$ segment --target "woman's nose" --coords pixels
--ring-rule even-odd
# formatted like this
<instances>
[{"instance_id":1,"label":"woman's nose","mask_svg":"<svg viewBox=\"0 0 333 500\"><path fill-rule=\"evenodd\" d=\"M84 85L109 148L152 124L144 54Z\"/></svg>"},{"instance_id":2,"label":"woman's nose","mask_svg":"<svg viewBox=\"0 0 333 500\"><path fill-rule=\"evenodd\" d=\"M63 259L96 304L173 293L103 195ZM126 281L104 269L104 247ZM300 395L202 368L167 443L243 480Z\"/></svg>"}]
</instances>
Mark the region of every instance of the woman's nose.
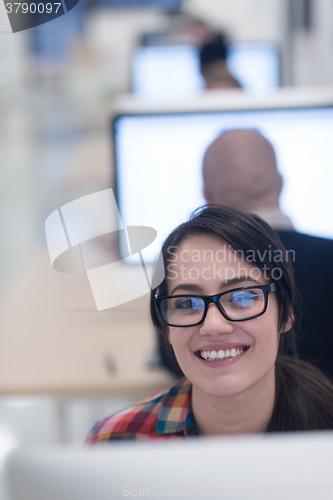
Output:
<instances>
[{"instance_id":1,"label":"woman's nose","mask_svg":"<svg viewBox=\"0 0 333 500\"><path fill-rule=\"evenodd\" d=\"M225 334L232 333L234 328L233 324L225 318L219 310L216 304L209 304L206 317L204 321L201 325L200 334L204 336L217 336L221 334Z\"/></svg>"}]
</instances>

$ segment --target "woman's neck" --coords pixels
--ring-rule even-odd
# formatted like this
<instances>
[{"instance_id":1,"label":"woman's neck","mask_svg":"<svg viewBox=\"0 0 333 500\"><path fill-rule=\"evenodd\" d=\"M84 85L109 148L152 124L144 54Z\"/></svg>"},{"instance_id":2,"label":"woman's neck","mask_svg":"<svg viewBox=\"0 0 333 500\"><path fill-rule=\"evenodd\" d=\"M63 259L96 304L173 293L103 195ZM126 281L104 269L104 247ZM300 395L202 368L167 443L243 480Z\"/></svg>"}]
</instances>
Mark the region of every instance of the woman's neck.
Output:
<instances>
[{"instance_id":1,"label":"woman's neck","mask_svg":"<svg viewBox=\"0 0 333 500\"><path fill-rule=\"evenodd\" d=\"M275 396L275 375L273 369L262 379L255 385L243 392L236 395L219 397L209 395L203 392L197 386L192 386L192 408L199 434L210 435L221 435L244 434L258 433L265 432L269 423L273 411Z\"/></svg>"}]
</instances>

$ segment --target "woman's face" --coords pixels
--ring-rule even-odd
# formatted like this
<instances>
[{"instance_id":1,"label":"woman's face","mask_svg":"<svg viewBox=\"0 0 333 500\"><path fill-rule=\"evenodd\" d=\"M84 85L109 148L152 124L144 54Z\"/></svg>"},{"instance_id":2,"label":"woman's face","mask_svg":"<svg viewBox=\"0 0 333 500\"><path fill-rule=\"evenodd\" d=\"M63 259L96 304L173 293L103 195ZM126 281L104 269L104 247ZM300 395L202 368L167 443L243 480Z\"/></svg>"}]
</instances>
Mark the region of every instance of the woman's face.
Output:
<instances>
[{"instance_id":1,"label":"woman's face","mask_svg":"<svg viewBox=\"0 0 333 500\"><path fill-rule=\"evenodd\" d=\"M250 320L232 322L223 317L215 304L210 303L205 321L197 326L183 327L169 327L169 341L173 348L180 367L187 378L199 389L212 396L229 396L241 393L261 382L272 379L279 341L278 320L278 308L275 293L269 293L267 311L260 316ZM266 285L272 281L260 270L252 266L245 260L239 258L231 247L216 237L208 235L187 237L172 256L168 268L168 295L190 294L199 295L213 295L235 288L260 285ZM211 360L215 355L212 351L217 352L229 350L232 356L225 359ZM202 359L208 355L211 359Z\"/></svg>"}]
</instances>

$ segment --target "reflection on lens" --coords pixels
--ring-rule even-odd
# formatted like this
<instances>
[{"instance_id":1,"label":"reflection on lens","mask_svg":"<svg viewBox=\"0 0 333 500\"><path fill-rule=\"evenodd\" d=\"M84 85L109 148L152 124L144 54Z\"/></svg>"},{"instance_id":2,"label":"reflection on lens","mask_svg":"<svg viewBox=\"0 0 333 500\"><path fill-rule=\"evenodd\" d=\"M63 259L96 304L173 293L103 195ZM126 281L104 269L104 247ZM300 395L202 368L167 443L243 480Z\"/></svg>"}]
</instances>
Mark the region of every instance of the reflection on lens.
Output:
<instances>
[{"instance_id":1,"label":"reflection on lens","mask_svg":"<svg viewBox=\"0 0 333 500\"><path fill-rule=\"evenodd\" d=\"M166 321L172 324L182 325L187 324L192 324L197 322L201 320L204 314L205 309L205 305L204 300L198 297L183 296L181 297L170 298L163 301L161 305L161 310L162 314Z\"/></svg>"},{"instance_id":2,"label":"reflection on lens","mask_svg":"<svg viewBox=\"0 0 333 500\"><path fill-rule=\"evenodd\" d=\"M220 302L227 315L232 319L236 319L250 317L261 313L265 304L265 297L264 292L260 289L254 288L252 289L233 291L223 295L220 298Z\"/></svg>"}]
</instances>

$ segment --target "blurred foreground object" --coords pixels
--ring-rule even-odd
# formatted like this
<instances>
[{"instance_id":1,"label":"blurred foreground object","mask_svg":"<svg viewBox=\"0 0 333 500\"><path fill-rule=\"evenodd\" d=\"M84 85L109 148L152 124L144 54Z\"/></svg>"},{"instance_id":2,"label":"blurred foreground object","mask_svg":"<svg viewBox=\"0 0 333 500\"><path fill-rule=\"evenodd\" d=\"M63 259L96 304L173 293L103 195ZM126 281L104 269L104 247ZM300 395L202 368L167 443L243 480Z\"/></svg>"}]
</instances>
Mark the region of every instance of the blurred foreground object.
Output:
<instances>
[{"instance_id":1,"label":"blurred foreground object","mask_svg":"<svg viewBox=\"0 0 333 500\"><path fill-rule=\"evenodd\" d=\"M141 445L137 443L113 443L110 447L102 446L98 449L82 451L74 448L57 448L14 450L7 460L8 500L107 500L135 496L158 496L228 498L243 499L246 494L256 499L266 496L274 498L286 497L290 491L304 498L316 498L320 496L329 499L333 498L331 482L333 463L332 449L333 443L333 431L318 433L303 433L269 436L234 437L193 440ZM221 467L223 471L223 480L221 483Z\"/></svg>"}]
</instances>

